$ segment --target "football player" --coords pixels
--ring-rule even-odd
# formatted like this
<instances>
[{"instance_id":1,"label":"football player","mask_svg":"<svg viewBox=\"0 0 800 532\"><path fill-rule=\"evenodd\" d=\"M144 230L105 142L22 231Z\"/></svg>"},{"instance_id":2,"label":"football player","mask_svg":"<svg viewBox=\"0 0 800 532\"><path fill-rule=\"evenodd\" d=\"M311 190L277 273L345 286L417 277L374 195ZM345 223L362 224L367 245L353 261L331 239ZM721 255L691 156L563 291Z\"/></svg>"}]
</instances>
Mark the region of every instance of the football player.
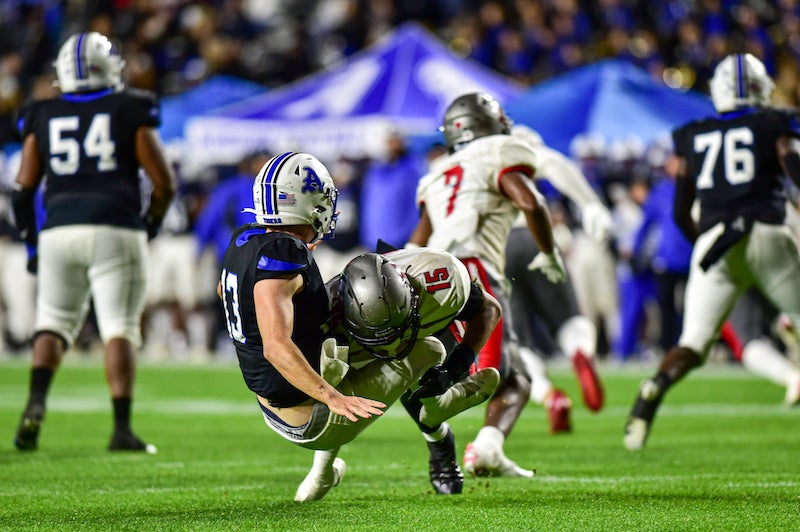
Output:
<instances>
[{"instance_id":1,"label":"football player","mask_svg":"<svg viewBox=\"0 0 800 532\"><path fill-rule=\"evenodd\" d=\"M689 279L686 288L683 330L677 345L666 354L656 374L641 385L625 427L624 446L630 450L642 450L650 432L657 409L667 391L691 370L703 364L714 341L735 302L747 288L754 287L790 318L796 327L800 325L800 257L796 243L785 223L785 199L781 176L788 175L795 184L800 183L800 154L797 141L800 136L800 125L796 112L770 107L770 97L774 84L760 61L750 54L733 54L723 59L716 68L710 83L711 98L717 115L689 123L673 131L676 155L680 158L676 191L674 215L676 223L694 244ZM701 208L699 222L695 224L690 212L696 197Z\"/></svg>"},{"instance_id":2,"label":"football player","mask_svg":"<svg viewBox=\"0 0 800 532\"><path fill-rule=\"evenodd\" d=\"M537 190L532 179L537 162L529 143L511 134L511 123L500 105L491 95L472 92L459 97L450 104L444 114L443 131L449 154L434 161L429 172L418 182L417 201L421 211L420 221L410 239L409 244L445 249L464 262L472 278L479 279L484 289L500 302L503 316L478 356L478 368L494 367L501 372L502 382L488 406L484 426L465 452L464 469L471 474L533 477L533 471L521 468L504 455L503 446L530 395L530 379L519 357L517 339L512 326L508 303L507 283L505 277L505 249L511 227L521 210L540 251L527 266L531 269L541 269L551 282L564 282L565 272L563 261L553 239L551 222L544 198Z\"/></svg>"},{"instance_id":3,"label":"football player","mask_svg":"<svg viewBox=\"0 0 800 532\"><path fill-rule=\"evenodd\" d=\"M568 275L564 283L550 283L541 271L530 271L527 267L538 252L535 240L525 226L524 219L518 218L506 245L506 276L511 283L510 309L516 318L513 323L520 342L520 354L532 379L531 400L547 407L551 433L571 431L570 418L571 402L563 390L556 388L549 379L544 362L538 353L547 349L545 345L539 345L532 329L536 322L541 323L547 333L570 360L581 388L583 401L590 411L597 412L603 407L604 391L594 363L597 333L596 328L592 321L580 313L574 288ZM511 134L528 143L536 158L535 180L544 179L565 195L580 209L584 232L598 243L607 239L611 223L611 216L578 167L563 155L547 146L536 132L524 126L514 125Z\"/></svg>"},{"instance_id":4,"label":"football player","mask_svg":"<svg viewBox=\"0 0 800 532\"><path fill-rule=\"evenodd\" d=\"M160 123L158 101L148 93L123 89L121 74L124 62L110 40L97 32L73 34L61 47L54 65L62 96L34 102L21 112L22 160L12 201L19 232L34 252L28 268L37 270L37 308L29 398L15 437L15 446L21 450L36 450L50 382L66 350L72 345L88 313L90 296L94 302L100 335L105 349L105 367L113 404L114 430L108 446L109 450L155 451L154 447L141 441L131 430L130 421L135 369L134 351L141 345L140 324L145 298L147 239L156 233L175 191L175 179L156 130ZM45 175L48 182L43 195L47 221L38 235L33 196ZM142 217L139 182L139 169L143 168L153 185L147 209Z\"/></svg>"},{"instance_id":5,"label":"football player","mask_svg":"<svg viewBox=\"0 0 800 532\"><path fill-rule=\"evenodd\" d=\"M255 222L236 229L223 259L218 292L223 302L229 336L233 342L246 385L255 394L266 424L289 442L316 450L312 470L296 491L295 501L321 500L344 476L345 464L337 455L339 448L353 439L446 354L440 341L431 338L409 343L414 333L415 306L407 277L389 261L381 269L381 289L409 296L385 334L396 334L397 350L362 367L350 367L347 345L341 345L328 332L329 306L327 293L311 251L321 239L332 237L335 229L337 191L326 167L310 154L288 152L271 158L254 178L253 195ZM363 309L367 315L376 309Z\"/></svg>"},{"instance_id":6,"label":"football player","mask_svg":"<svg viewBox=\"0 0 800 532\"><path fill-rule=\"evenodd\" d=\"M501 377L495 368L486 368L470 375L470 368L475 361L475 353L484 345L501 317L500 304L471 280L464 264L448 252L427 248L390 250L383 255L367 254L350 261L342 274L329 281L334 320L350 337L350 364L356 366L369 362L375 357L402 356L402 350L392 346L395 335L387 332L394 323L394 317L402 315L401 308L411 301L416 310L412 325L416 341L435 334L447 346L453 346L444 362L433 367L422 376L419 387L404 394L401 398L402 403L422 432L429 449L429 479L438 494L459 494L463 488L463 475L458 465L455 448L455 437L446 420L461 412L486 400L495 390ZM381 289L386 259L401 270L409 281L411 292L388 292Z\"/></svg>"}]
</instances>

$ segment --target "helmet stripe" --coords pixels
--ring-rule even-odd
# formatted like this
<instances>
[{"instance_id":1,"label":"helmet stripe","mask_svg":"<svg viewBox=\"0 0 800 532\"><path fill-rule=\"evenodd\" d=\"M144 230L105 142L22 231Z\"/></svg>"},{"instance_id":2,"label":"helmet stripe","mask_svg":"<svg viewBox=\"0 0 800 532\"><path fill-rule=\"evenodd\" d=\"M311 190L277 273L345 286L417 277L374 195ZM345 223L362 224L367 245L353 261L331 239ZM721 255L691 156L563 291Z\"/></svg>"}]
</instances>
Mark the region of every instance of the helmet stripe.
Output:
<instances>
[{"instance_id":1,"label":"helmet stripe","mask_svg":"<svg viewBox=\"0 0 800 532\"><path fill-rule=\"evenodd\" d=\"M735 79L737 94L738 98L742 99L746 97L746 70L744 62L744 54L736 54Z\"/></svg>"},{"instance_id":2,"label":"helmet stripe","mask_svg":"<svg viewBox=\"0 0 800 532\"><path fill-rule=\"evenodd\" d=\"M85 61L83 57L84 49L83 51L86 33L80 33L76 41L75 51L76 71L76 79L86 79L85 65Z\"/></svg>"},{"instance_id":3,"label":"helmet stripe","mask_svg":"<svg viewBox=\"0 0 800 532\"><path fill-rule=\"evenodd\" d=\"M277 214L277 188L274 183L275 179L284 163L290 156L294 155L294 152L287 152L273 158L267 171L264 176L264 193L262 197L262 206L265 214L272 215Z\"/></svg>"}]
</instances>

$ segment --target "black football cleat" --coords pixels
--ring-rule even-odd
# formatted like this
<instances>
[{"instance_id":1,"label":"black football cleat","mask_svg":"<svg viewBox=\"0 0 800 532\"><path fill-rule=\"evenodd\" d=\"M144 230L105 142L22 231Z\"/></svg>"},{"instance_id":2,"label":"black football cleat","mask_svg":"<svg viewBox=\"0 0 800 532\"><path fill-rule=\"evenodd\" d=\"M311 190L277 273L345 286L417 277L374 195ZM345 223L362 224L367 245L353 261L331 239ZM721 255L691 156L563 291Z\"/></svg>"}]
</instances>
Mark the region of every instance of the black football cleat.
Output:
<instances>
[{"instance_id":1,"label":"black football cleat","mask_svg":"<svg viewBox=\"0 0 800 532\"><path fill-rule=\"evenodd\" d=\"M44 406L40 404L29 404L22 416L14 441L15 447L21 451L32 451L37 450L39 433L44 417Z\"/></svg>"},{"instance_id":2,"label":"black football cleat","mask_svg":"<svg viewBox=\"0 0 800 532\"><path fill-rule=\"evenodd\" d=\"M429 469L430 481L434 489L439 494L446 495L461 494L463 489L463 475L456 459L455 440L454 432L448 428L447 434L441 441L435 442L426 442L429 449Z\"/></svg>"},{"instance_id":3,"label":"black football cleat","mask_svg":"<svg viewBox=\"0 0 800 532\"><path fill-rule=\"evenodd\" d=\"M151 444L147 444L140 439L130 430L116 430L112 435L108 448L109 451L126 451L145 452L149 454L157 454L157 448Z\"/></svg>"}]
</instances>

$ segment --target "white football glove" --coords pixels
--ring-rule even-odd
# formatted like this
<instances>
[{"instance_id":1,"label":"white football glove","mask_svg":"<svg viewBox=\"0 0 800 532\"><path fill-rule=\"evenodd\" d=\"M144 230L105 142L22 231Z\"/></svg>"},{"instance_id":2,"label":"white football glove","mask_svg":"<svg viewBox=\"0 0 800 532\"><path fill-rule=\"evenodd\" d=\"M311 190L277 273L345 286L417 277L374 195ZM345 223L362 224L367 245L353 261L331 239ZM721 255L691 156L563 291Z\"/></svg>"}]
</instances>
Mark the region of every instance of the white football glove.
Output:
<instances>
[{"instance_id":1,"label":"white football glove","mask_svg":"<svg viewBox=\"0 0 800 532\"><path fill-rule=\"evenodd\" d=\"M602 204L598 202L592 202L585 205L581 210L582 224L584 232L590 237L598 242L602 242L607 239L611 229L612 219L608 209Z\"/></svg>"},{"instance_id":2,"label":"white football glove","mask_svg":"<svg viewBox=\"0 0 800 532\"><path fill-rule=\"evenodd\" d=\"M528 264L527 269L533 271L539 269L545 275L550 282L555 283L559 283L564 282L566 275L566 269L559 250L556 246L551 254L547 254L542 252L538 252L531 262Z\"/></svg>"},{"instance_id":3,"label":"white football glove","mask_svg":"<svg viewBox=\"0 0 800 532\"><path fill-rule=\"evenodd\" d=\"M320 373L324 380L335 387L342 381L349 369L348 359L349 349L348 345L338 346L335 338L326 338L323 342L321 350L320 369Z\"/></svg>"}]
</instances>

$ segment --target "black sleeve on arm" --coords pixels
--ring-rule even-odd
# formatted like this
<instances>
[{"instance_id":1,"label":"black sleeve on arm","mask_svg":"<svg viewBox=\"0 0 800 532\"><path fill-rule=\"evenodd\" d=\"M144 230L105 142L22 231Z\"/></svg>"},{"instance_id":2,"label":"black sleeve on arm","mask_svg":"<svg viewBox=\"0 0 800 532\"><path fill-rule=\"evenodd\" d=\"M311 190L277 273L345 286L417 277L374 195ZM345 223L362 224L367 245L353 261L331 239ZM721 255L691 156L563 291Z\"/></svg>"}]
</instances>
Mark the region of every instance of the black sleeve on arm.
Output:
<instances>
[{"instance_id":1,"label":"black sleeve on arm","mask_svg":"<svg viewBox=\"0 0 800 532\"><path fill-rule=\"evenodd\" d=\"M785 171L794 184L800 187L800 154L794 151L790 151L781 158L782 163Z\"/></svg>"},{"instance_id":2,"label":"black sleeve on arm","mask_svg":"<svg viewBox=\"0 0 800 532\"><path fill-rule=\"evenodd\" d=\"M482 310L484 295L482 289L476 282L472 281L470 287L470 292L467 301L462 309L455 319L464 321L468 321L477 315Z\"/></svg>"},{"instance_id":3,"label":"black sleeve on arm","mask_svg":"<svg viewBox=\"0 0 800 532\"><path fill-rule=\"evenodd\" d=\"M697 226L691 215L692 206L695 198L695 183L693 179L679 175L676 179L676 185L673 209L673 220L681 231L691 243L694 243L698 236L698 231Z\"/></svg>"},{"instance_id":4,"label":"black sleeve on arm","mask_svg":"<svg viewBox=\"0 0 800 532\"><path fill-rule=\"evenodd\" d=\"M30 246L36 247L37 243L37 229L35 209L34 205L35 189L18 188L12 191L11 200L17 228L22 239Z\"/></svg>"}]
</instances>

